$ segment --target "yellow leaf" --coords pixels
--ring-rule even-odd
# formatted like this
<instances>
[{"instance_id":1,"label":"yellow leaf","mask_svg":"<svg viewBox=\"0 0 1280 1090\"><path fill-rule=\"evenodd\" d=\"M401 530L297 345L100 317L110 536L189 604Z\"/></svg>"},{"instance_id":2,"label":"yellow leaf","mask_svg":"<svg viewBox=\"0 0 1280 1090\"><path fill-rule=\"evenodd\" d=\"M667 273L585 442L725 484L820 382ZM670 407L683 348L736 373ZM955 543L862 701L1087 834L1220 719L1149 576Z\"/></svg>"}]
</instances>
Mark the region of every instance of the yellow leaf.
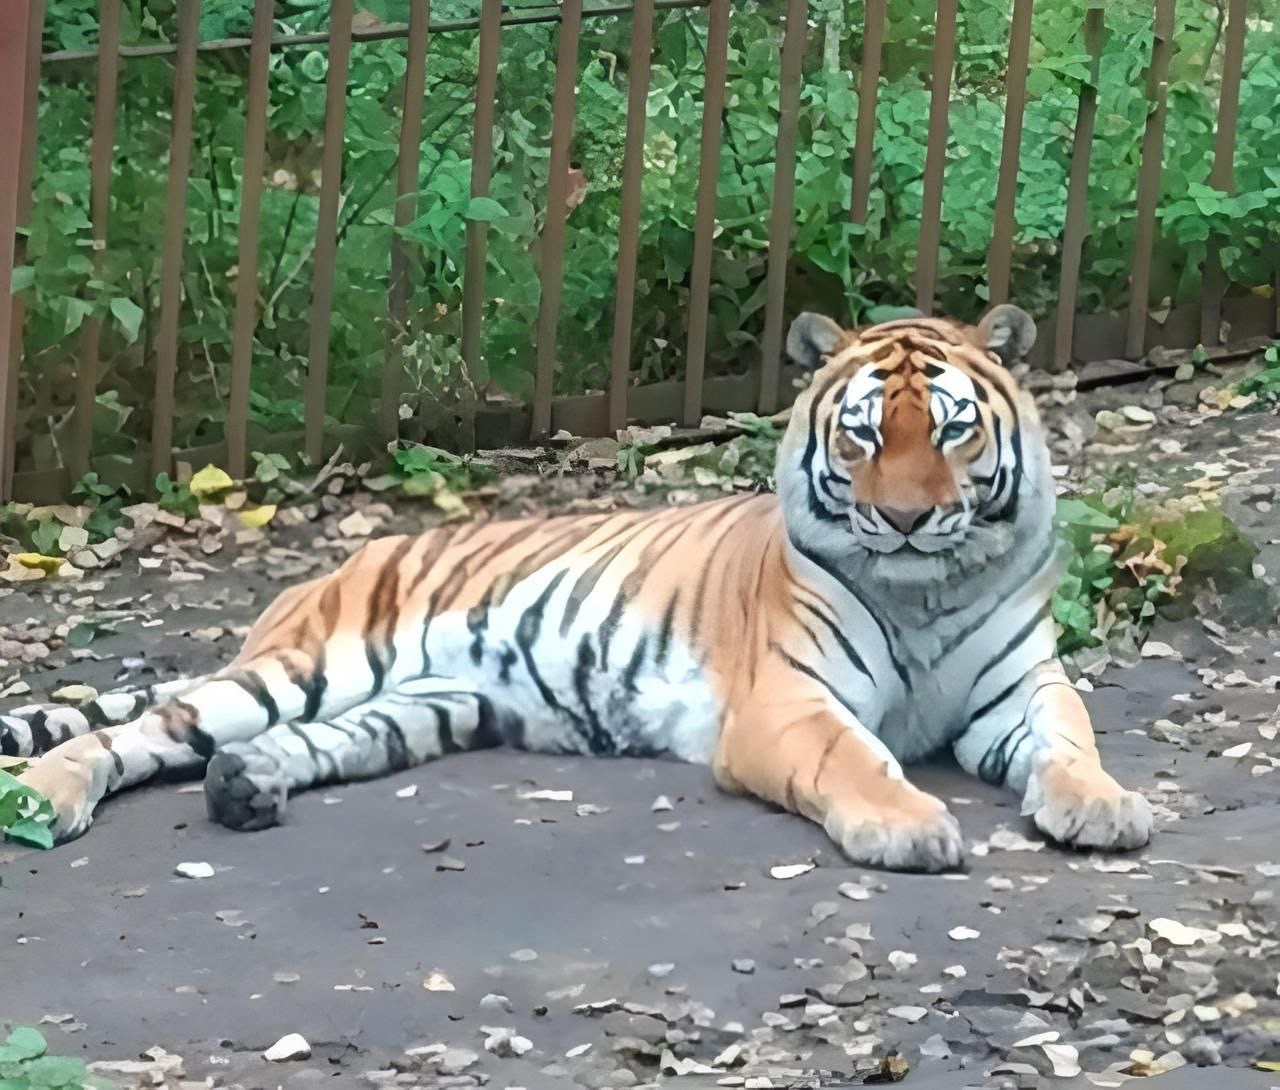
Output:
<instances>
[{"instance_id":1,"label":"yellow leaf","mask_svg":"<svg viewBox=\"0 0 1280 1090\"><path fill-rule=\"evenodd\" d=\"M216 493L226 491L234 486L234 481L225 471L212 465L207 465L192 476L188 486L193 495L202 500Z\"/></svg>"},{"instance_id":2,"label":"yellow leaf","mask_svg":"<svg viewBox=\"0 0 1280 1090\"><path fill-rule=\"evenodd\" d=\"M1261 1070L1271 1072L1280 1072L1280 1061L1257 1061L1254 1066Z\"/></svg>"},{"instance_id":3,"label":"yellow leaf","mask_svg":"<svg viewBox=\"0 0 1280 1090\"><path fill-rule=\"evenodd\" d=\"M434 505L444 513L447 521L469 518L471 513L465 502L459 496L442 487L432 495Z\"/></svg>"},{"instance_id":4,"label":"yellow leaf","mask_svg":"<svg viewBox=\"0 0 1280 1090\"><path fill-rule=\"evenodd\" d=\"M20 553L15 555L13 559L19 564L27 568L41 570L48 574L56 574L64 562L64 558L47 556L37 553Z\"/></svg>"},{"instance_id":5,"label":"yellow leaf","mask_svg":"<svg viewBox=\"0 0 1280 1090\"><path fill-rule=\"evenodd\" d=\"M270 522L277 510L277 504L265 504L250 510L237 512L237 518L244 527L251 529L260 528Z\"/></svg>"}]
</instances>

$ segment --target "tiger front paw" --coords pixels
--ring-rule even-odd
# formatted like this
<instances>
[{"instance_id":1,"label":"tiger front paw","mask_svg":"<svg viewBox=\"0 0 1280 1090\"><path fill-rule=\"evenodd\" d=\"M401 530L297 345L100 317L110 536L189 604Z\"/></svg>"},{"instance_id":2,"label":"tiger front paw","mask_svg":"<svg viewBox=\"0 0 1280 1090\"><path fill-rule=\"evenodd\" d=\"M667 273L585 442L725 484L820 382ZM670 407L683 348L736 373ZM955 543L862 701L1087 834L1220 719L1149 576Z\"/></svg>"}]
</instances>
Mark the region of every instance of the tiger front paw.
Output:
<instances>
[{"instance_id":1,"label":"tiger front paw","mask_svg":"<svg viewBox=\"0 0 1280 1090\"><path fill-rule=\"evenodd\" d=\"M1141 848L1149 842L1152 832L1153 814L1149 803L1139 792L1125 790L1099 766L1067 764L1052 753L1038 761L1028 784L1022 812L1032 814L1036 827L1057 843L1074 848L1119 851Z\"/></svg>"},{"instance_id":2,"label":"tiger front paw","mask_svg":"<svg viewBox=\"0 0 1280 1090\"><path fill-rule=\"evenodd\" d=\"M909 809L847 813L834 809L823 822L827 832L853 863L899 871L937 873L960 868L964 860L964 845L959 823L940 800L920 793L920 802Z\"/></svg>"}]
</instances>

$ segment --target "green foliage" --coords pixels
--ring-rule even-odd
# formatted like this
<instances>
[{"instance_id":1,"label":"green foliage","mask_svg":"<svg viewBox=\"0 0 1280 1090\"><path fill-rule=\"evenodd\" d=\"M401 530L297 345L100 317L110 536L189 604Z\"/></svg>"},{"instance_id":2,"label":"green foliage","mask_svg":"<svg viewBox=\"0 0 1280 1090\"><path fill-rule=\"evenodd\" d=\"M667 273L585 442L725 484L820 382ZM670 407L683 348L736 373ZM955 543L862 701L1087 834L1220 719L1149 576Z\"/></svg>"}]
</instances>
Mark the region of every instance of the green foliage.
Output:
<instances>
[{"instance_id":1,"label":"green foliage","mask_svg":"<svg viewBox=\"0 0 1280 1090\"><path fill-rule=\"evenodd\" d=\"M155 478L155 487L158 494L160 507L171 513L193 519L198 513L199 501L188 485L174 480L167 473L162 472Z\"/></svg>"},{"instance_id":2,"label":"green foliage","mask_svg":"<svg viewBox=\"0 0 1280 1090\"><path fill-rule=\"evenodd\" d=\"M0 828L9 838L46 849L53 847L52 836L48 827L54 816L51 804L42 796L16 779L14 775L0 770ZM0 1075L3 1071L4 1046L0 1046Z\"/></svg>"},{"instance_id":3,"label":"green foliage","mask_svg":"<svg viewBox=\"0 0 1280 1090\"><path fill-rule=\"evenodd\" d=\"M85 1087L108 1088L110 1084L89 1075L84 1062L77 1058L48 1055L48 1042L35 1028L19 1026L13 1030L6 1041L0 1045L0 1090L78 1090Z\"/></svg>"},{"instance_id":4,"label":"green foliage","mask_svg":"<svg viewBox=\"0 0 1280 1090\"><path fill-rule=\"evenodd\" d=\"M1126 639L1136 644L1157 614L1176 615L1189 611L1195 590L1211 585L1226 601L1236 620L1259 622L1275 618L1274 594L1253 576L1252 563L1258 551L1218 506L1192 511L1140 502L1131 490L1122 486L1057 501L1056 521L1067 550L1068 566L1053 599L1052 612L1061 629L1057 648L1062 655L1097 646L1111 639Z\"/></svg>"},{"instance_id":5,"label":"green foliage","mask_svg":"<svg viewBox=\"0 0 1280 1090\"><path fill-rule=\"evenodd\" d=\"M1243 395L1257 395L1257 405L1262 406L1273 407L1280 402L1280 345L1272 345L1263 353L1263 368L1258 372L1244 379L1236 385L1236 392Z\"/></svg>"},{"instance_id":6,"label":"green foliage","mask_svg":"<svg viewBox=\"0 0 1280 1090\"><path fill-rule=\"evenodd\" d=\"M404 42L357 43L351 65L326 414L336 422L371 418L386 343L393 333L406 357L403 401L427 420L455 415L467 389L531 393L557 28L545 24L509 27L502 36L491 194L470 197L470 136L478 48L474 32L439 32L432 37L418 183L410 222L399 232L411 255L409 324L389 331L387 317ZM15 286L27 299L27 356L18 426L25 465L58 464L85 321L103 322L101 380L93 431L98 452L128 456L150 435L172 85L171 58L145 58L122 65L109 245L95 264L89 216L89 149L95 68L90 62L46 66L41 91L35 209ZM877 112L872 200L865 228L847 222L863 6L858 0L833 0L814 14L800 97L798 175L787 302L856 322L912 300L928 115L933 5L914 1L891 5ZM1194 299L1206 240L1217 234L1229 275L1247 287L1267 282L1280 221L1280 27L1258 7L1247 36L1233 196L1208 187L1222 58L1220 6L1200 0L1178 6L1151 301ZM253 425L284 432L301 424L328 51L304 46L273 52L250 408ZM246 55L230 51L200 57L180 323L176 444L216 441L224 424L239 257ZM635 381L681 378L699 160L705 16L677 9L658 16L647 117L632 359ZM779 5L775 0L734 3L708 346L712 371L738 370L755 360L762 326L778 94ZM569 215L557 361L557 394L601 390L610 356L627 92L629 21L610 17L584 21L572 156L587 191ZM1009 10L1008 0L971 0L961 8L949 127L939 307L967 318L982 309L1002 127ZM1019 181L1012 297L1039 316L1052 311L1077 93L1091 79L1080 32L1087 0L1036 7ZM1151 36L1151 5L1109 4L1100 73L1081 306L1098 309L1125 304ZM468 374L459 353L466 234L478 224L488 232L483 358ZM96 44L95 0L49 0L45 48L82 49ZM123 0L123 41L140 45L173 38L177 0ZM248 0L206 0L201 9L201 38L245 35L253 12ZM323 31L329 6L307 0L277 3L277 33ZM367 16L403 22L409 0L363 0ZM433 19L473 17L474 3L436 0ZM830 12L841 15L834 51L821 48Z\"/></svg>"},{"instance_id":7,"label":"green foliage","mask_svg":"<svg viewBox=\"0 0 1280 1090\"><path fill-rule=\"evenodd\" d=\"M392 451L390 471L384 475L367 479L364 485L375 492L398 486L405 495L436 498L443 493L456 493L471 490L493 479L495 475L490 468L469 457L457 455L439 448L416 444L405 444Z\"/></svg>"},{"instance_id":8,"label":"green foliage","mask_svg":"<svg viewBox=\"0 0 1280 1090\"><path fill-rule=\"evenodd\" d=\"M128 498L128 490L103 483L95 472L78 480L71 493L80 507L54 506L39 507L26 503L0 504L0 542L10 543L16 550L57 557L66 555L69 548L97 544L112 538L116 529L128 522L122 510ZM63 546L68 539L78 542L73 546ZM81 528L85 535L77 534Z\"/></svg>"}]
</instances>

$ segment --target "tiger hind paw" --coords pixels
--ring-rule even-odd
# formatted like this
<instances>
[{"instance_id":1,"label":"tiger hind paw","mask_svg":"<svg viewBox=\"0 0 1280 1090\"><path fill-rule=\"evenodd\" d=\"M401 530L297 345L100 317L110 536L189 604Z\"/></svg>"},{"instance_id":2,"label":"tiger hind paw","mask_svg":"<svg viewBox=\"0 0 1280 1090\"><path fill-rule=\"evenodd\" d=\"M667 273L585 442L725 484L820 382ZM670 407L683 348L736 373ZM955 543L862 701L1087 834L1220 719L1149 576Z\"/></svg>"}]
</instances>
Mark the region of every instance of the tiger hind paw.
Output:
<instances>
[{"instance_id":1,"label":"tiger hind paw","mask_svg":"<svg viewBox=\"0 0 1280 1090\"><path fill-rule=\"evenodd\" d=\"M207 767L204 786L207 809L210 819L230 829L241 831L255 831L271 827L281 822L287 805L288 783L279 764L270 757L249 748L228 747L214 754Z\"/></svg>"}]
</instances>

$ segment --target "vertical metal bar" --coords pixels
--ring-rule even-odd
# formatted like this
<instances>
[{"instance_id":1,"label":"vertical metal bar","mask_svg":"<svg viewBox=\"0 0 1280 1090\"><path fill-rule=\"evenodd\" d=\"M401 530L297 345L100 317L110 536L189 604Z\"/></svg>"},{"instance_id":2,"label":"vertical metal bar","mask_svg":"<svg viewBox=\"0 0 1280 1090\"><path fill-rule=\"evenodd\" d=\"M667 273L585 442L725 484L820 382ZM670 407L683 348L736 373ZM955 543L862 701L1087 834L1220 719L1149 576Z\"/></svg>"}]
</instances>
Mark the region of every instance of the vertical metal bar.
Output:
<instances>
[{"instance_id":1,"label":"vertical metal bar","mask_svg":"<svg viewBox=\"0 0 1280 1090\"><path fill-rule=\"evenodd\" d=\"M924 170L922 215L917 258L917 292L916 307L925 314L932 313L937 274L941 228L941 216L948 130L949 98L956 40L957 0L938 0L936 18L926 158Z\"/></svg>"},{"instance_id":2,"label":"vertical metal bar","mask_svg":"<svg viewBox=\"0 0 1280 1090\"><path fill-rule=\"evenodd\" d=\"M237 279L226 431L228 454L228 471L235 479L245 476L247 459L247 431L258 287L260 207L263 184L266 126L269 101L269 69L274 6L273 0L255 0L249 61L238 245Z\"/></svg>"},{"instance_id":3,"label":"vertical metal bar","mask_svg":"<svg viewBox=\"0 0 1280 1090\"><path fill-rule=\"evenodd\" d=\"M729 30L729 0L710 0L701 138L699 178L695 217L688 328L687 360L682 419L685 426L694 427L700 422L709 310L710 284L716 213L722 123L727 79L727 54Z\"/></svg>"},{"instance_id":4,"label":"vertical metal bar","mask_svg":"<svg viewBox=\"0 0 1280 1090\"><path fill-rule=\"evenodd\" d=\"M654 0L635 0L629 56L627 123L623 166L614 324L607 408L610 433L624 428L627 424L631 342L634 315L636 276L644 162L644 146L654 21Z\"/></svg>"},{"instance_id":5,"label":"vertical metal bar","mask_svg":"<svg viewBox=\"0 0 1280 1090\"><path fill-rule=\"evenodd\" d=\"M1059 297L1052 362L1055 368L1062 368L1071 361L1082 249L1087 225L1087 199L1089 170L1097 105L1097 87L1104 17L1102 7L1093 7L1086 12L1084 31L1085 48L1090 57L1089 82L1081 88L1071 156L1067 202L1063 234Z\"/></svg>"},{"instance_id":6,"label":"vertical metal bar","mask_svg":"<svg viewBox=\"0 0 1280 1090\"><path fill-rule=\"evenodd\" d=\"M474 449L474 389L487 381L487 367L483 356L482 323L486 294L487 221L468 222L463 289L461 352L466 373L462 385L462 447L468 451ZM472 143L471 198L490 195L498 62L500 54L503 0L482 0L479 34L479 52Z\"/></svg>"},{"instance_id":7,"label":"vertical metal bar","mask_svg":"<svg viewBox=\"0 0 1280 1090\"><path fill-rule=\"evenodd\" d=\"M325 409L332 295L336 248L337 222L341 199L346 91L351 49L354 0L332 0L330 11L329 54L326 81L326 101L321 190L318 205L315 252L312 283L308 364L304 393L304 450L309 461L316 465L323 460Z\"/></svg>"},{"instance_id":8,"label":"vertical metal bar","mask_svg":"<svg viewBox=\"0 0 1280 1090\"><path fill-rule=\"evenodd\" d=\"M379 422L380 435L385 442L393 442L399 435L399 401L408 323L411 268L406 242L398 232L416 218L419 175L421 159L420 152L431 0L411 0L406 67L397 166L396 201L394 211L395 232L392 237L390 261L389 325L382 377Z\"/></svg>"},{"instance_id":9,"label":"vertical metal bar","mask_svg":"<svg viewBox=\"0 0 1280 1090\"><path fill-rule=\"evenodd\" d=\"M545 217L540 250L540 274L541 288L535 345L536 357L531 437L536 441L544 439L550 432L558 322L563 282L563 262L567 213L569 157L574 121L582 0L562 0L552 115L551 145Z\"/></svg>"},{"instance_id":10,"label":"vertical metal bar","mask_svg":"<svg viewBox=\"0 0 1280 1090\"><path fill-rule=\"evenodd\" d=\"M886 13L886 0L866 0L865 7L857 124L855 142L850 217L851 223L864 225L867 218L873 158L878 92Z\"/></svg>"},{"instance_id":11,"label":"vertical metal bar","mask_svg":"<svg viewBox=\"0 0 1280 1090\"><path fill-rule=\"evenodd\" d=\"M151 442L151 471L153 476L170 469L172 444L179 315L182 299L182 266L186 219L187 190L191 148L197 50L199 42L200 0L183 0L178 9L177 51L175 66L165 229L161 269L161 291L159 325L156 348L156 371Z\"/></svg>"},{"instance_id":12,"label":"vertical metal bar","mask_svg":"<svg viewBox=\"0 0 1280 1090\"><path fill-rule=\"evenodd\" d=\"M1209 182L1212 187L1230 193L1234 191L1234 156L1237 131L1247 9L1246 0L1229 0L1225 40L1222 83L1220 90L1214 160ZM1202 344L1209 346L1220 342L1222 300L1226 290L1225 274L1221 262L1220 241L1212 236L1207 244L1201 296L1200 338Z\"/></svg>"},{"instance_id":13,"label":"vertical metal bar","mask_svg":"<svg viewBox=\"0 0 1280 1090\"><path fill-rule=\"evenodd\" d=\"M16 229L30 220L36 141L38 93L45 0L33 0L28 4L0 4L0 147L19 151L0 157L0 504L12 499L16 454L16 415L19 371L22 356L23 300L12 293L12 271L25 257L25 241L17 238Z\"/></svg>"},{"instance_id":14,"label":"vertical metal bar","mask_svg":"<svg viewBox=\"0 0 1280 1090\"><path fill-rule=\"evenodd\" d=\"M1164 148L1169 63L1173 47L1175 0L1155 0L1152 53L1146 88L1149 107L1143 139L1138 181L1135 237L1130 282L1130 293L1125 344L1125 357L1136 360L1143 354L1149 301L1151 263Z\"/></svg>"},{"instance_id":15,"label":"vertical metal bar","mask_svg":"<svg viewBox=\"0 0 1280 1090\"><path fill-rule=\"evenodd\" d=\"M1015 0L1011 23L1006 89L1006 105L1002 138L1002 148L994 212L994 230L988 257L989 303L993 305L1008 301L1014 235L1016 226L1016 196L1028 68L1033 0Z\"/></svg>"},{"instance_id":16,"label":"vertical metal bar","mask_svg":"<svg viewBox=\"0 0 1280 1090\"><path fill-rule=\"evenodd\" d=\"M782 350L786 273L789 259L794 203L799 105L809 0L788 0L779 79L779 117L775 156L775 172L770 225L766 291L765 321L761 344L762 358L758 404L760 414L772 414L777 410Z\"/></svg>"},{"instance_id":17,"label":"vertical metal bar","mask_svg":"<svg viewBox=\"0 0 1280 1090\"><path fill-rule=\"evenodd\" d=\"M110 189L117 107L121 0L100 0L97 83L92 138L90 181L90 205L91 233L94 249L95 280L100 278L107 237L110 208ZM93 423L102 328L102 318L93 314L84 322L81 353L76 373L75 406L68 457L73 477L80 477L90 469Z\"/></svg>"}]
</instances>

